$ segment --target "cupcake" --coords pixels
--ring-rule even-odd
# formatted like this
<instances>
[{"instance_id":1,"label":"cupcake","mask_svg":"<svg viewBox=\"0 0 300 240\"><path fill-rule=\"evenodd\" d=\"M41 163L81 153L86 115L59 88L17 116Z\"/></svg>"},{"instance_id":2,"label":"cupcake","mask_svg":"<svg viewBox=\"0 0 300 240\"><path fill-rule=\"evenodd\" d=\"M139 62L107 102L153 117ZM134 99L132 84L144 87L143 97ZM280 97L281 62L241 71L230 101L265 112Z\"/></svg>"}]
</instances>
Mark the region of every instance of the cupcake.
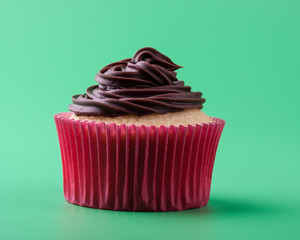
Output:
<instances>
[{"instance_id":1,"label":"cupcake","mask_svg":"<svg viewBox=\"0 0 300 240\"><path fill-rule=\"evenodd\" d=\"M164 211L181 210L205 206L209 200L213 166L218 143L225 123L222 119L207 116L202 110L205 100L200 92L193 92L189 86L185 86L184 82L178 79L175 71L181 67L177 65L169 58L153 48L142 48L132 57L108 65L98 72L95 78L97 84L86 89L86 93L73 96L68 109L72 112L59 113L54 116L60 145L62 159L64 194L66 201L77 205L95 208L115 210L134 211Z\"/></svg>"}]
</instances>

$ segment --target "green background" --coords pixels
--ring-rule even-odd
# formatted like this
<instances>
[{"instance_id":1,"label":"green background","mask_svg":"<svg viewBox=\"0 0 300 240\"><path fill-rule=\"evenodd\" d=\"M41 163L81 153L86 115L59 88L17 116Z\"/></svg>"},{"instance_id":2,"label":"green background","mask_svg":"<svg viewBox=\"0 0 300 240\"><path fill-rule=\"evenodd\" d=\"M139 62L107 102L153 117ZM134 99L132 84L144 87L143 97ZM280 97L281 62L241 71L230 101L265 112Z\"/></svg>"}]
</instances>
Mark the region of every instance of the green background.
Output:
<instances>
[{"instance_id":1,"label":"green background","mask_svg":"<svg viewBox=\"0 0 300 240\"><path fill-rule=\"evenodd\" d=\"M299 146L300 142L299 109L300 79L299 61L300 51L300 1L255 0L148 1L20 1L1 0L0 11L0 107L1 111L0 166L0 239L191 239L300 239ZM223 118L227 122L220 142L214 170L210 202L207 207L179 212L153 213L119 212L92 209L75 206L64 201L62 185L62 172L59 145L53 118L54 113L66 111L72 95L84 92L87 87L95 84L94 77L103 66L114 61L133 56L136 50L145 46L151 46L171 57L174 62L185 67L178 71L178 78L184 80L195 91L202 91L207 101L204 106L204 111L211 116Z\"/></svg>"}]
</instances>

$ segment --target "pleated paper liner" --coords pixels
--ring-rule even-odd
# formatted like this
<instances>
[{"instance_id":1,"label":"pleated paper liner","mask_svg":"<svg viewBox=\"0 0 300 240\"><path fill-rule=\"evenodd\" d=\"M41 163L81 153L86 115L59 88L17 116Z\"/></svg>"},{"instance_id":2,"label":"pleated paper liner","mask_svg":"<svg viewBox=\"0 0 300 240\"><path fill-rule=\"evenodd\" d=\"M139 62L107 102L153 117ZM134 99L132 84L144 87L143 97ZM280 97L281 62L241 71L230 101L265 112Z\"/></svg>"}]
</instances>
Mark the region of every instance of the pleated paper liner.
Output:
<instances>
[{"instance_id":1,"label":"pleated paper liner","mask_svg":"<svg viewBox=\"0 0 300 240\"><path fill-rule=\"evenodd\" d=\"M193 126L166 127L123 125L109 124L69 119L71 113L59 113L54 116L58 134L61 151L63 170L64 196L67 201L77 205L95 208L130 211L164 211L181 210L205 206L209 199L213 165L218 144L225 122L217 118L212 118L215 122Z\"/></svg>"}]
</instances>

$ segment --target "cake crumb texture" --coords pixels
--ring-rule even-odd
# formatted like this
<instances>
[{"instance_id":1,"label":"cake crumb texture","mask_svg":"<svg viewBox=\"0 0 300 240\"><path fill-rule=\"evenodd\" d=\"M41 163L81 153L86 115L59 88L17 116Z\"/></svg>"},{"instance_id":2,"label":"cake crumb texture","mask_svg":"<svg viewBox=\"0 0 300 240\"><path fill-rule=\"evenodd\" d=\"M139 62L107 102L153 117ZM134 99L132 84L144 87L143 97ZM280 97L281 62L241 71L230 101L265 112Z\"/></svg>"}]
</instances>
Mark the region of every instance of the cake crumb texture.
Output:
<instances>
[{"instance_id":1,"label":"cake crumb texture","mask_svg":"<svg viewBox=\"0 0 300 240\"><path fill-rule=\"evenodd\" d=\"M211 123L213 122L209 116L208 116L202 111L197 108L195 109L185 109L184 111L176 112L170 112L163 114L159 114L155 113L148 115L139 116L131 115L125 115L116 117L94 116L78 116L74 114L69 118L72 119L86 121L105 122L106 124L113 123L118 125L122 124L129 125L134 125L138 126L142 125L149 126L153 125L156 126L160 126L162 125L167 127L173 125L177 127L181 125L185 126L206 123Z\"/></svg>"}]
</instances>

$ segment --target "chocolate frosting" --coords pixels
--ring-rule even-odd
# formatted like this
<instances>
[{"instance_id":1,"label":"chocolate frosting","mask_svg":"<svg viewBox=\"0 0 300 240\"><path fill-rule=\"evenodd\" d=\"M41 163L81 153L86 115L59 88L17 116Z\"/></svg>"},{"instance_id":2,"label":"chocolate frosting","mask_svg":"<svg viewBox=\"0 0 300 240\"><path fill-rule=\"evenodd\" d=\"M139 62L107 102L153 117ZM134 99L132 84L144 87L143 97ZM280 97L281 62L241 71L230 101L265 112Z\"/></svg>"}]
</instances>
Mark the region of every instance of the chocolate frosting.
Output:
<instances>
[{"instance_id":1,"label":"chocolate frosting","mask_svg":"<svg viewBox=\"0 0 300 240\"><path fill-rule=\"evenodd\" d=\"M99 115L112 117L129 114L134 115L145 115L153 113L157 113L162 114L168 112L175 112L185 110L183 109L197 108L202 109L205 99L201 98L202 92L191 92L191 87L184 86L184 82L177 79L175 70L182 68L172 62L171 59L154 49L148 47L138 50L132 59L128 58L108 65L98 72L95 78L98 84L88 88L85 94L72 96L73 103L69 105L69 109L77 115Z\"/></svg>"}]
</instances>

